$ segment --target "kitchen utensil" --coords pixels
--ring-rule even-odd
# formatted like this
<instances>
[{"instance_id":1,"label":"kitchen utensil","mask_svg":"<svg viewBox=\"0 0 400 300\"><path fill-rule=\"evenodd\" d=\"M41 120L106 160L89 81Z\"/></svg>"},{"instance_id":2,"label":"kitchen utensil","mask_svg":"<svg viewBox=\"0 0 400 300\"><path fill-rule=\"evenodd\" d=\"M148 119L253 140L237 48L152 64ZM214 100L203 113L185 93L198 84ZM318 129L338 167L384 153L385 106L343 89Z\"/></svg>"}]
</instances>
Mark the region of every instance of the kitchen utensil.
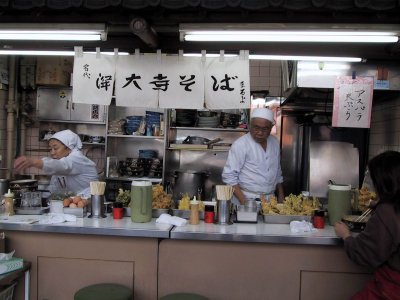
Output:
<instances>
[{"instance_id":1,"label":"kitchen utensil","mask_svg":"<svg viewBox=\"0 0 400 300\"><path fill-rule=\"evenodd\" d=\"M20 180L16 180L12 181L9 183L9 187L11 190L15 195L14 200L15 198L15 205L20 207L21 195L23 192L36 191L38 186L38 182L37 180L29 179L22 179Z\"/></svg>"},{"instance_id":2,"label":"kitchen utensil","mask_svg":"<svg viewBox=\"0 0 400 300\"><path fill-rule=\"evenodd\" d=\"M87 216L90 218L104 218L106 217L105 213L104 196L103 194L92 194L91 197L91 215Z\"/></svg>"},{"instance_id":3,"label":"kitchen utensil","mask_svg":"<svg viewBox=\"0 0 400 300\"><path fill-rule=\"evenodd\" d=\"M216 189L217 197L218 200L229 200L232 198L233 194L233 187L225 185L216 185Z\"/></svg>"},{"instance_id":4,"label":"kitchen utensil","mask_svg":"<svg viewBox=\"0 0 400 300\"><path fill-rule=\"evenodd\" d=\"M90 185L91 195L104 195L105 187L106 186L106 182L96 181L92 181L94 182L90 182Z\"/></svg>"},{"instance_id":5,"label":"kitchen utensil","mask_svg":"<svg viewBox=\"0 0 400 300\"><path fill-rule=\"evenodd\" d=\"M217 202L217 211L216 220L215 224L224 225L231 225L232 223L230 219L231 213L231 201L229 200L219 200L215 201Z\"/></svg>"},{"instance_id":6,"label":"kitchen utensil","mask_svg":"<svg viewBox=\"0 0 400 300\"><path fill-rule=\"evenodd\" d=\"M131 218L132 222L142 223L145 222L150 222L152 217L152 182L145 180L133 180L131 186Z\"/></svg>"},{"instance_id":7,"label":"kitchen utensil","mask_svg":"<svg viewBox=\"0 0 400 300\"><path fill-rule=\"evenodd\" d=\"M212 140L206 139L208 138L193 136L187 136L185 140L181 143L184 144L193 144L206 145L210 146L213 144L218 142L222 140L221 138L217 138Z\"/></svg>"},{"instance_id":8,"label":"kitchen utensil","mask_svg":"<svg viewBox=\"0 0 400 300\"><path fill-rule=\"evenodd\" d=\"M204 189L206 177L209 175L206 172L202 171L180 170L176 170L174 174L175 182L173 186L173 199L177 200L181 198L183 194L188 193L189 197L193 199L193 196L197 196L200 188L201 192L201 199L205 200L205 194Z\"/></svg>"},{"instance_id":9,"label":"kitchen utensil","mask_svg":"<svg viewBox=\"0 0 400 300\"><path fill-rule=\"evenodd\" d=\"M351 214L351 195L354 191L351 190L351 185L343 184L330 184L328 194L328 205L329 223L332 227L338 221L342 219L343 215L347 215Z\"/></svg>"},{"instance_id":10,"label":"kitchen utensil","mask_svg":"<svg viewBox=\"0 0 400 300\"><path fill-rule=\"evenodd\" d=\"M357 218L356 218L355 222L362 222L371 214L372 210L373 209L369 208L367 209Z\"/></svg>"}]
</instances>

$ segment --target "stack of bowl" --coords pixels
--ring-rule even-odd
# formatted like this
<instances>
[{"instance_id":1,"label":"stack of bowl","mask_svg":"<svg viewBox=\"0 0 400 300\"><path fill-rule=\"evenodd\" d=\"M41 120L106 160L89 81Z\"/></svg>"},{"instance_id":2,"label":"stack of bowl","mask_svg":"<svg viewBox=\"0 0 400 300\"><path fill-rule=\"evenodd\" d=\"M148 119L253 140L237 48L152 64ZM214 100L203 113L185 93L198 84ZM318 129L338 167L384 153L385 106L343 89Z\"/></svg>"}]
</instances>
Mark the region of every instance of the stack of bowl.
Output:
<instances>
[{"instance_id":1,"label":"stack of bowl","mask_svg":"<svg viewBox=\"0 0 400 300\"><path fill-rule=\"evenodd\" d=\"M196 119L196 110L184 109L177 109L176 112L176 124L177 126L190 127L194 126Z\"/></svg>"},{"instance_id":2,"label":"stack of bowl","mask_svg":"<svg viewBox=\"0 0 400 300\"><path fill-rule=\"evenodd\" d=\"M143 120L143 116L127 116L126 119L125 130L126 134L130 135L138 130L141 122Z\"/></svg>"},{"instance_id":3,"label":"stack of bowl","mask_svg":"<svg viewBox=\"0 0 400 300\"><path fill-rule=\"evenodd\" d=\"M198 113L198 119L197 126L200 127L205 127L212 128L217 127L220 123L219 117L217 113L215 112L205 111L203 111Z\"/></svg>"}]
</instances>

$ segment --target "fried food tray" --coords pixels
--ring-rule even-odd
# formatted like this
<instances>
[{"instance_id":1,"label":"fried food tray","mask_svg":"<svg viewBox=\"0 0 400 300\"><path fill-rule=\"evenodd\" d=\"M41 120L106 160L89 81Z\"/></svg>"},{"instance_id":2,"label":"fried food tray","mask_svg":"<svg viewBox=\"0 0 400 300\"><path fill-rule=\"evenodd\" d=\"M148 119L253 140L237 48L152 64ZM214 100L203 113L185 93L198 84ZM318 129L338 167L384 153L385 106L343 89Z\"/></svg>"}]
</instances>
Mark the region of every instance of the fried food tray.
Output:
<instances>
[{"instance_id":1,"label":"fried food tray","mask_svg":"<svg viewBox=\"0 0 400 300\"><path fill-rule=\"evenodd\" d=\"M263 217L264 223L281 224L288 224L292 221L300 221L304 220L310 222L311 222L311 216L299 215L279 215L263 214Z\"/></svg>"}]
</instances>

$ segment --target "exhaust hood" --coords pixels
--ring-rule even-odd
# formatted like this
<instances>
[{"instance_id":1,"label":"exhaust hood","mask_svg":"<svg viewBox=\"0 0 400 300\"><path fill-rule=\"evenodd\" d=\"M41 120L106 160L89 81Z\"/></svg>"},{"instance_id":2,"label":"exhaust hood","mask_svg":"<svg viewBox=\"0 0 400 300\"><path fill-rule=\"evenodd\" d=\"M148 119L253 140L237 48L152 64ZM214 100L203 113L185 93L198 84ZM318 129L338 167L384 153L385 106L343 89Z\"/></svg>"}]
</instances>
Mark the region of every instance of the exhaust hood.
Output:
<instances>
[{"instance_id":1,"label":"exhaust hood","mask_svg":"<svg viewBox=\"0 0 400 300\"><path fill-rule=\"evenodd\" d=\"M282 61L282 70L283 78L282 85L284 100L282 106L311 107L317 109L322 106L326 112L327 105L332 106L333 92L336 76L374 76L374 101L380 98L400 93L400 65L395 65L388 62L365 62L361 63L347 62L321 62L299 61Z\"/></svg>"}]
</instances>

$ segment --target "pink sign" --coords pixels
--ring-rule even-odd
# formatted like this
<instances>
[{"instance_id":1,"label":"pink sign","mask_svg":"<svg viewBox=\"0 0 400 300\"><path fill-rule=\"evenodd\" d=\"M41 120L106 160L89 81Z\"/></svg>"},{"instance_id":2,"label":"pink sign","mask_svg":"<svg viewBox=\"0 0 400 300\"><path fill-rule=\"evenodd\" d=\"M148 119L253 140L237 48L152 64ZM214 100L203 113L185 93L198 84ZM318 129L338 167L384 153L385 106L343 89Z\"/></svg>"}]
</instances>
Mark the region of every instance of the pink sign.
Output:
<instances>
[{"instance_id":1,"label":"pink sign","mask_svg":"<svg viewBox=\"0 0 400 300\"><path fill-rule=\"evenodd\" d=\"M357 77L353 80L351 76L340 76L336 78L334 92L334 99L332 121L332 126L337 127L348 127L369 128L370 126L373 96L373 77Z\"/></svg>"}]
</instances>

